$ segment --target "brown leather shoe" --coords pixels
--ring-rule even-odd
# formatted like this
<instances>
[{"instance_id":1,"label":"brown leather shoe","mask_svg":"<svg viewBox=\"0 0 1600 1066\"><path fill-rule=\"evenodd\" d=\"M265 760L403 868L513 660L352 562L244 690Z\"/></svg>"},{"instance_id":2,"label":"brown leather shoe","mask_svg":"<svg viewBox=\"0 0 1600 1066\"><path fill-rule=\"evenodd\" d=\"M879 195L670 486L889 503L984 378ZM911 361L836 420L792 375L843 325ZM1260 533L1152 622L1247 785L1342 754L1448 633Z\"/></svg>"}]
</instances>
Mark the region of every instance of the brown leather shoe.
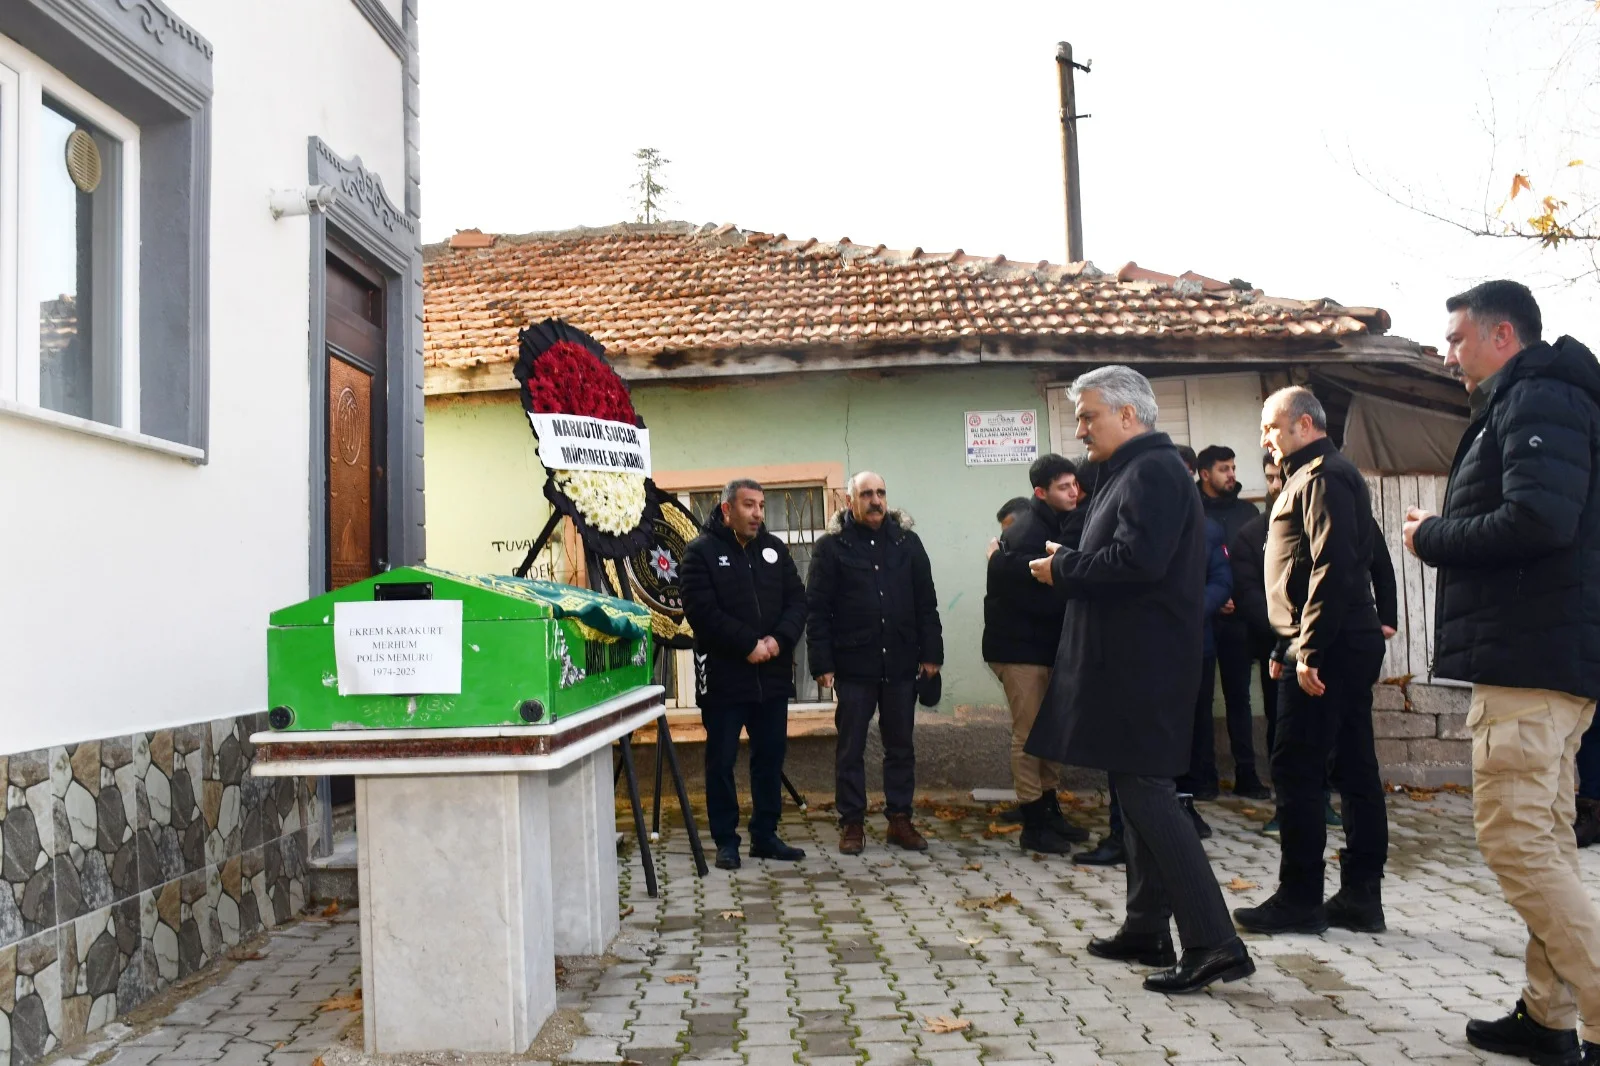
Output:
<instances>
[{"instance_id":1,"label":"brown leather shoe","mask_svg":"<svg viewBox=\"0 0 1600 1066\"><path fill-rule=\"evenodd\" d=\"M864 831L862 823L845 823L841 828L839 849L842 854L853 855L862 853L864 849Z\"/></svg>"},{"instance_id":2,"label":"brown leather shoe","mask_svg":"<svg viewBox=\"0 0 1600 1066\"><path fill-rule=\"evenodd\" d=\"M887 816L889 824L887 835L887 842L907 850L924 851L928 849L928 842L913 826L910 815L903 813L889 813Z\"/></svg>"}]
</instances>

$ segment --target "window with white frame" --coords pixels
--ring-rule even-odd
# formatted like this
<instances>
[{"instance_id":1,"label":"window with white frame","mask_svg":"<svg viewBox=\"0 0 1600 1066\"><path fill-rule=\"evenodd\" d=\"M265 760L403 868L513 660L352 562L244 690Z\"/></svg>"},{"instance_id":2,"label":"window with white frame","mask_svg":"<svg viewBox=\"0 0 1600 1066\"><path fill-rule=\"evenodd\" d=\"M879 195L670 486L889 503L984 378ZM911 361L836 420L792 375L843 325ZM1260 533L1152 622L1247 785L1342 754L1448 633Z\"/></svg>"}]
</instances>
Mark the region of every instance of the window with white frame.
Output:
<instances>
[{"instance_id":1,"label":"window with white frame","mask_svg":"<svg viewBox=\"0 0 1600 1066\"><path fill-rule=\"evenodd\" d=\"M0 36L0 400L139 432L139 127L34 55Z\"/></svg>"},{"instance_id":2,"label":"window with white frame","mask_svg":"<svg viewBox=\"0 0 1600 1066\"><path fill-rule=\"evenodd\" d=\"M787 544L802 581L806 580L814 544L826 532L828 495L826 488L819 484L771 485L765 487L765 520L768 532ZM832 703L832 691L820 687L811 675L806 644L803 638L794 654L795 704ZM694 707L694 680L691 653L681 650L669 662L668 692L675 695L678 708ZM679 498L692 512L698 524L704 525L713 508L720 504L722 488L680 492Z\"/></svg>"}]
</instances>

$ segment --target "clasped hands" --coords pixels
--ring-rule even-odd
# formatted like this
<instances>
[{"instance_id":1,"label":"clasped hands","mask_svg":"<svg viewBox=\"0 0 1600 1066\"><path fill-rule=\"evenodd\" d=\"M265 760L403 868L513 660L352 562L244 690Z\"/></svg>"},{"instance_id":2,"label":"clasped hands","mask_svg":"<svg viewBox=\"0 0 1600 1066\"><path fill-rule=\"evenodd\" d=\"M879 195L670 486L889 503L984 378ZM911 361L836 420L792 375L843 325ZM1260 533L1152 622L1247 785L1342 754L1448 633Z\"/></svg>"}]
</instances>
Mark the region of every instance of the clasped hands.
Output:
<instances>
[{"instance_id":1,"label":"clasped hands","mask_svg":"<svg viewBox=\"0 0 1600 1066\"><path fill-rule=\"evenodd\" d=\"M1046 556L1028 562L1029 569L1034 579L1046 585L1053 586L1052 556L1062 547L1059 543L1052 541L1047 541L1045 545Z\"/></svg>"}]
</instances>

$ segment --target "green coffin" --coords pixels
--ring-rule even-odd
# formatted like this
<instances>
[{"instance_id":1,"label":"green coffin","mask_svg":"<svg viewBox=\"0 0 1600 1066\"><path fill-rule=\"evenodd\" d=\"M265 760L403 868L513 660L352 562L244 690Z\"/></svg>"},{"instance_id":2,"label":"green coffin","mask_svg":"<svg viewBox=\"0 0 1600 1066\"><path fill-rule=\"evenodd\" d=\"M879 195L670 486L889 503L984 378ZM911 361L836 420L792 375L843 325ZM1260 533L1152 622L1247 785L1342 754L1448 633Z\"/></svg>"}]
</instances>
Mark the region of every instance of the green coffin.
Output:
<instances>
[{"instance_id":1,"label":"green coffin","mask_svg":"<svg viewBox=\"0 0 1600 1066\"><path fill-rule=\"evenodd\" d=\"M637 604L566 585L505 577L466 576L424 567L405 566L272 613L268 633L269 719L274 729L295 731L380 728L432 728L553 723L652 682L650 612ZM461 692L448 694L340 695L333 632L336 603L411 599L458 600L462 605Z\"/></svg>"}]
</instances>

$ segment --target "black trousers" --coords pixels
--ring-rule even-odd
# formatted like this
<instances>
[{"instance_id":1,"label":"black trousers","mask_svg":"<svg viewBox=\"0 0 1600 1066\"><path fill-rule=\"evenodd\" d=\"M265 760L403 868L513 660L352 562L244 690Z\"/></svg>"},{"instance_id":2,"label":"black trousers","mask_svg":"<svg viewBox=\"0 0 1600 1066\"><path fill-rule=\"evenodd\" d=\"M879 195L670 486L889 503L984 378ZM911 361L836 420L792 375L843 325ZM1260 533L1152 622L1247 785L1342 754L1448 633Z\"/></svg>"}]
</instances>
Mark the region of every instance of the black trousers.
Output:
<instances>
[{"instance_id":1,"label":"black trousers","mask_svg":"<svg viewBox=\"0 0 1600 1066\"><path fill-rule=\"evenodd\" d=\"M1372 717L1373 687L1379 679L1385 648L1380 631L1344 632L1324 654L1319 676L1328 690L1320 697L1311 697L1300 688L1291 663L1278 685L1278 725L1272 763L1281 833L1280 890L1287 903L1307 905L1322 903L1326 844L1325 791L1330 758L1336 767L1346 839L1341 869L1345 883L1373 883L1381 878L1388 847L1387 811L1375 746Z\"/></svg>"},{"instance_id":2,"label":"black trousers","mask_svg":"<svg viewBox=\"0 0 1600 1066\"><path fill-rule=\"evenodd\" d=\"M1193 709L1193 728L1188 772L1177 778L1177 791L1209 797L1218 791L1219 783L1215 757L1215 738L1213 708L1217 661L1214 655L1207 655L1203 659L1198 691Z\"/></svg>"},{"instance_id":3,"label":"black trousers","mask_svg":"<svg viewBox=\"0 0 1600 1066\"><path fill-rule=\"evenodd\" d=\"M786 695L755 702L719 704L701 707L701 718L706 732L705 763L707 818L712 837L718 847L740 846L738 793L734 778L741 731L748 733L750 752L749 774L752 805L749 830L753 843L774 838L782 804L782 771L786 751L788 699Z\"/></svg>"},{"instance_id":4,"label":"black trousers","mask_svg":"<svg viewBox=\"0 0 1600 1066\"><path fill-rule=\"evenodd\" d=\"M1192 821L1179 805L1173 779L1117 772L1108 774L1122 809L1127 860L1127 899L1124 931L1141 936L1169 933L1171 919L1175 918L1183 950L1209 950L1231 943L1237 935L1219 886Z\"/></svg>"},{"instance_id":5,"label":"black trousers","mask_svg":"<svg viewBox=\"0 0 1600 1066\"><path fill-rule=\"evenodd\" d=\"M901 681L862 681L840 678L836 679L836 810L841 824L861 823L866 807L865 749L871 721L876 711L883 748L883 779L887 813L911 813L915 783L915 756L913 740L915 704L915 680Z\"/></svg>"},{"instance_id":6,"label":"black trousers","mask_svg":"<svg viewBox=\"0 0 1600 1066\"><path fill-rule=\"evenodd\" d=\"M1255 661L1248 628L1242 621L1231 621L1224 617L1214 623L1218 667L1225 702L1227 727L1236 783L1259 781L1256 756L1254 751L1251 703L1251 668Z\"/></svg>"},{"instance_id":7,"label":"black trousers","mask_svg":"<svg viewBox=\"0 0 1600 1066\"><path fill-rule=\"evenodd\" d=\"M1279 683L1270 677L1271 662L1270 653L1256 660L1260 685L1263 693L1264 715L1266 719L1266 735L1268 759L1270 763L1271 753L1276 749L1276 741L1278 714L1278 697Z\"/></svg>"}]
</instances>

